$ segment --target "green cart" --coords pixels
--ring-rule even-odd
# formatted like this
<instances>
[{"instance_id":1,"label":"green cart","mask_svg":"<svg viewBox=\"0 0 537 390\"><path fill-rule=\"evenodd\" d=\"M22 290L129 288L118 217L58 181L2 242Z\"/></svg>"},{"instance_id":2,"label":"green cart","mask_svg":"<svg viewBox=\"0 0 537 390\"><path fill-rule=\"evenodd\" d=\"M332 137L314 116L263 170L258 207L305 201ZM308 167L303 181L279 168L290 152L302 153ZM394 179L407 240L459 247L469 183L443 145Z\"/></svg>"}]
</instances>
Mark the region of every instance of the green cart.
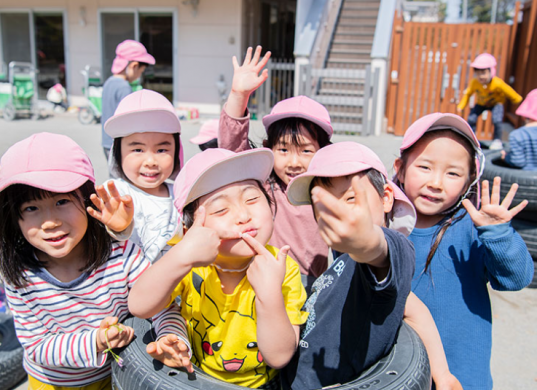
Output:
<instances>
[{"instance_id":1,"label":"green cart","mask_svg":"<svg viewBox=\"0 0 537 390\"><path fill-rule=\"evenodd\" d=\"M99 122L102 114L102 99L103 83L101 69L98 67L87 65L81 72L84 78L83 93L86 98L87 105L79 109L79 113L78 117L81 124L89 124L94 122ZM139 79L130 84L131 85L133 92L142 89Z\"/></svg>"},{"instance_id":2,"label":"green cart","mask_svg":"<svg viewBox=\"0 0 537 390\"><path fill-rule=\"evenodd\" d=\"M15 119L19 114L27 115L35 119L39 118L37 94L37 84L36 71L31 63L24 62L12 61L9 65L8 77L5 77L5 72L0 69L0 107L3 112L3 118L8 121ZM4 75L4 79L2 81L2 75Z\"/></svg>"}]
</instances>

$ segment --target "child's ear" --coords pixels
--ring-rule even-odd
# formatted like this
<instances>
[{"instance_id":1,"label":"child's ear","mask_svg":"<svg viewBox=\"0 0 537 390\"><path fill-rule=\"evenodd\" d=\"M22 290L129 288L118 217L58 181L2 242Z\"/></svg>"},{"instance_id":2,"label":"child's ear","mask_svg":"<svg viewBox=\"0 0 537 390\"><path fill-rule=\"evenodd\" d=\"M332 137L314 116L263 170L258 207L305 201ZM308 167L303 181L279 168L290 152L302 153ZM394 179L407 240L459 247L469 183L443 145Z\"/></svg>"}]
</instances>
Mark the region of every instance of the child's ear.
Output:
<instances>
[{"instance_id":1,"label":"child's ear","mask_svg":"<svg viewBox=\"0 0 537 390\"><path fill-rule=\"evenodd\" d=\"M394 163L393 167L396 174L397 178L401 184L404 184L404 180L403 182L404 177L402 168L403 162L401 158L396 158L394 162Z\"/></svg>"},{"instance_id":2,"label":"child's ear","mask_svg":"<svg viewBox=\"0 0 537 390\"><path fill-rule=\"evenodd\" d=\"M394 193L393 189L389 184L385 184L384 187L384 191L382 199L383 201L383 209L385 214L391 212L394 204Z\"/></svg>"}]
</instances>

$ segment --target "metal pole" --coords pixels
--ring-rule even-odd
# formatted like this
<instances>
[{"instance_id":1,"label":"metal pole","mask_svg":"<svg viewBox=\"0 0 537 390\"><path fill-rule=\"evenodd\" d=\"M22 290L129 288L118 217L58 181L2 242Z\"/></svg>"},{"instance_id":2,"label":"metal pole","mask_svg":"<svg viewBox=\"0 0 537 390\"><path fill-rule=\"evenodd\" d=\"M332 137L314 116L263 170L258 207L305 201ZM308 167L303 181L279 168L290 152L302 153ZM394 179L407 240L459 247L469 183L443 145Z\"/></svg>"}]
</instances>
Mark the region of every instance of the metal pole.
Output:
<instances>
[{"instance_id":1,"label":"metal pole","mask_svg":"<svg viewBox=\"0 0 537 390\"><path fill-rule=\"evenodd\" d=\"M464 23L468 22L467 21L467 14L468 4L468 0L463 0L463 10L462 8L463 13L462 18Z\"/></svg>"},{"instance_id":2,"label":"metal pole","mask_svg":"<svg viewBox=\"0 0 537 390\"><path fill-rule=\"evenodd\" d=\"M491 18L491 22L492 24L496 23L497 13L498 0L492 0L492 5Z\"/></svg>"}]
</instances>

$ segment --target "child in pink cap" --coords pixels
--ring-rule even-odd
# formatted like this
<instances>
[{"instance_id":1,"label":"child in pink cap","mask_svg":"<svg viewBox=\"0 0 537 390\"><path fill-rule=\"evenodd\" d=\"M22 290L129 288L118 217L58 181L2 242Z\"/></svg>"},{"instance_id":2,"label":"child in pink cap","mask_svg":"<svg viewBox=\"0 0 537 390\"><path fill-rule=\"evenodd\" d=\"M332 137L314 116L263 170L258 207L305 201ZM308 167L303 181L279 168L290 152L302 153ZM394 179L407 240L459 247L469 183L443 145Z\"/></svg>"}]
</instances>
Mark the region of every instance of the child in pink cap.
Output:
<instances>
[{"instance_id":1,"label":"child in pink cap","mask_svg":"<svg viewBox=\"0 0 537 390\"><path fill-rule=\"evenodd\" d=\"M152 262L158 260L169 248L168 242L173 236L177 226L177 212L172 203L173 185L168 179L175 179L182 165L182 148L180 138L181 126L173 106L162 94L149 90L141 90L131 94L121 101L114 115L105 124L105 130L114 141L109 159L109 169L114 179L112 180L121 195L130 195L134 203L134 230L130 236L131 240L141 247L146 257ZM121 238L129 236L130 231L125 233Z\"/></svg>"},{"instance_id":2,"label":"child in pink cap","mask_svg":"<svg viewBox=\"0 0 537 390\"><path fill-rule=\"evenodd\" d=\"M116 55L111 68L112 76L108 78L103 87L102 98L102 114L101 118L102 128L102 144L107 160L109 155L112 144L112 140L108 134L104 131L104 125L109 118L113 116L116 109L121 100L132 92L132 88L130 83L140 78L148 66L155 64L155 58L149 54L142 43L132 40L125 40L116 46Z\"/></svg>"},{"instance_id":3,"label":"child in pink cap","mask_svg":"<svg viewBox=\"0 0 537 390\"><path fill-rule=\"evenodd\" d=\"M29 390L46 389L82 388L90 390L111 389L111 358L119 359L110 349L128 345L135 334L133 329L120 323L128 316L127 296L134 283L151 264L133 242L113 242L102 222L106 222L107 227L117 231L125 228L117 222L123 220L109 201L103 188L95 194L93 168L88 157L76 143L66 136L47 133L39 133L15 144L3 155L0 164L0 235L2 242L0 249L0 273L5 283L8 304L13 314L17 336L24 348L24 366L29 376ZM184 323L177 306L172 306L153 317L153 324L159 336L158 347L168 349L176 360L188 359L188 342ZM169 364L162 355L154 354L155 358Z\"/></svg>"},{"instance_id":4,"label":"child in pink cap","mask_svg":"<svg viewBox=\"0 0 537 390\"><path fill-rule=\"evenodd\" d=\"M429 356L433 378L439 389L460 389L460 384L449 372L438 333L428 310L410 290L414 266L414 248L406 238L412 231L417 217L413 206L400 189L388 179L386 169L376 154L365 146L352 142L340 142L321 149L313 157L306 172L295 178L288 187L287 194L290 204L312 206L320 234L329 246L340 253L328 270L314 282L311 295L303 308L309 313L308 321L302 330L300 343L293 360L282 372L283 389L306 390L318 389L337 384L345 384L355 379L366 369L388 354L393 347L404 315L424 340Z\"/></svg>"},{"instance_id":5,"label":"child in pink cap","mask_svg":"<svg viewBox=\"0 0 537 390\"><path fill-rule=\"evenodd\" d=\"M417 215L416 227L409 237L416 249L416 269L412 283L412 290L429 308L438 328L445 350L450 369L465 389L492 389L492 378L490 372L492 317L487 285L502 292L520 290L531 282L533 275L533 262L523 240L509 223L526 205L527 200L509 210L517 188L515 184L500 203L500 177L495 178L490 195L488 181L482 182L481 208L479 208L478 185L485 161L476 136L466 121L457 115L434 113L420 118L406 131L400 151L402 156L395 160L396 180L416 209Z\"/></svg>"},{"instance_id":6,"label":"child in pink cap","mask_svg":"<svg viewBox=\"0 0 537 390\"><path fill-rule=\"evenodd\" d=\"M313 155L321 148L329 144L333 132L328 111L324 106L305 96L299 96L281 101L274 106L270 114L262 119L267 132L267 138L262 145L272 150L275 157L274 169L265 186L273 198L275 205L275 230L270 243L278 247L286 243L291 244L291 255L299 264L305 286L308 291L312 282L327 269L328 247L318 234L311 210L307 207L296 207L289 204L286 198L287 185L293 178L306 171ZM259 75L271 55L269 51L261 60L261 47L258 46L252 58L252 48L249 48L242 66L237 63L237 59L233 56L234 75L230 94L221 114L219 137L219 146L233 151L247 150L251 147L248 139L249 123L249 114L246 108L249 97L267 78L267 69Z\"/></svg>"},{"instance_id":7,"label":"child in pink cap","mask_svg":"<svg viewBox=\"0 0 537 390\"><path fill-rule=\"evenodd\" d=\"M517 109L516 114L525 118L525 123L524 127L512 131L509 135L509 152L502 151L502 158L508 164L514 167L520 168L524 170L537 171L537 89L533 89Z\"/></svg>"},{"instance_id":8,"label":"child in pink cap","mask_svg":"<svg viewBox=\"0 0 537 390\"><path fill-rule=\"evenodd\" d=\"M241 386L253 388L278 388L278 369L286 365L297 348L299 326L305 322L307 314L301 311L306 298L297 263L288 256L289 246L278 249L267 244L273 232L273 218L270 199L263 186L273 167L273 153L267 149L257 149L237 153L218 148L206 150L192 157L181 171L174 185L175 205L187 231L182 240L157 262L138 280L129 297L129 310L141 319L151 316L173 303L176 297L181 296L181 312L187 321L192 348L192 362L211 376Z\"/></svg>"},{"instance_id":9,"label":"child in pink cap","mask_svg":"<svg viewBox=\"0 0 537 390\"><path fill-rule=\"evenodd\" d=\"M474 76L464 94L457 107L457 111L461 113L467 105L471 96L476 93L476 102L474 106L471 110L467 120L474 130L479 116L486 110L491 111L494 130L493 141L490 146L490 149L502 149L502 131L501 124L503 120L504 112L503 104L508 99L515 104L522 102L522 97L517 93L506 83L496 75L496 60L491 54L483 53L476 57L470 65L474 70Z\"/></svg>"},{"instance_id":10,"label":"child in pink cap","mask_svg":"<svg viewBox=\"0 0 537 390\"><path fill-rule=\"evenodd\" d=\"M197 136L191 138L189 141L194 144L198 145L201 151L211 148L218 148L218 132L219 120L215 119L212 119L205 122L201 127Z\"/></svg>"}]
</instances>

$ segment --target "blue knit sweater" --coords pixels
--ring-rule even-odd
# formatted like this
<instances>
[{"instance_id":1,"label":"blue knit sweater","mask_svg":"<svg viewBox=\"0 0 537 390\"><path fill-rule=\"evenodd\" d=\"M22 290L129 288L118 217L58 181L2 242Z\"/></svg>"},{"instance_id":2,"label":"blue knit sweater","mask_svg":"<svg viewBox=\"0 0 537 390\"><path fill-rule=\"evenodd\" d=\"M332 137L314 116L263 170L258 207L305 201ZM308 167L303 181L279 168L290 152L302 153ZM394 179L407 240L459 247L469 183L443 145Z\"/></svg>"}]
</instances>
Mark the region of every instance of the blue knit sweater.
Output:
<instances>
[{"instance_id":1,"label":"blue knit sweater","mask_svg":"<svg viewBox=\"0 0 537 390\"><path fill-rule=\"evenodd\" d=\"M522 127L510 133L509 138L510 151L507 154L505 160L509 165L520 168L524 170L528 170L537 171L537 127L533 126L531 127Z\"/></svg>"},{"instance_id":2,"label":"blue knit sweater","mask_svg":"<svg viewBox=\"0 0 537 390\"><path fill-rule=\"evenodd\" d=\"M492 321L490 300L487 288L488 281L494 290L507 291L520 290L529 284L533 277L533 262L522 239L509 224L502 224L476 228L467 214L448 228L432 260L428 272L424 273L425 264L428 254L441 223L430 228L415 229L409 237L414 244L416 252L416 269L411 289L426 304L435 320L444 346L450 370L459 380L465 390L482 389L492 389L492 379L490 370ZM459 211L456 217L463 215L464 211Z\"/></svg>"}]
</instances>

